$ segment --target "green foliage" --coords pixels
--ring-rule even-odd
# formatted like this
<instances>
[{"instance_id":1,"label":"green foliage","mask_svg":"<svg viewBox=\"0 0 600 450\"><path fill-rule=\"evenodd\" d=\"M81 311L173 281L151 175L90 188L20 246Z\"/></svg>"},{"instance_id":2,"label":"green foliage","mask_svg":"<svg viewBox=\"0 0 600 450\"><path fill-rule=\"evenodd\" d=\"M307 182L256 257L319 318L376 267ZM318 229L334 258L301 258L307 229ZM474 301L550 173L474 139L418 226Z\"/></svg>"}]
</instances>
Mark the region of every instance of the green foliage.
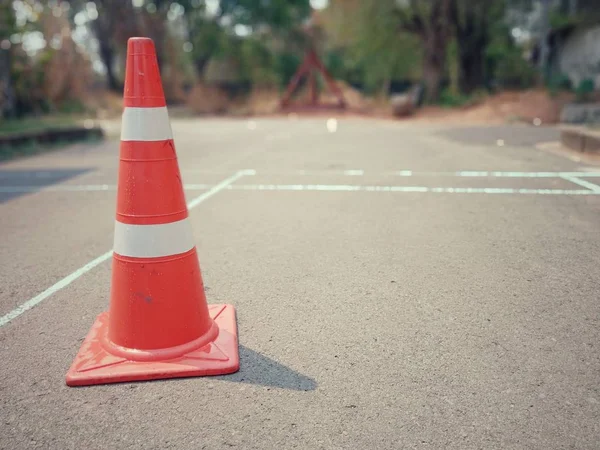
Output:
<instances>
[{"instance_id":1,"label":"green foliage","mask_svg":"<svg viewBox=\"0 0 600 450\"><path fill-rule=\"evenodd\" d=\"M344 54L346 63L345 71L342 67L335 68L339 74L346 74L353 81L363 86L366 93L376 93L385 91L392 80L400 80L417 77L420 71L421 47L418 36L410 33L399 31L397 12L393 2L377 0L363 0L360 4L351 19L344 23L353 28L350 40L346 45L347 49Z\"/></svg>"},{"instance_id":2,"label":"green foliage","mask_svg":"<svg viewBox=\"0 0 600 450\"><path fill-rule=\"evenodd\" d=\"M259 86L273 86L280 85L290 79L300 62L298 57L286 49L288 41L293 38L293 31L310 12L309 0L272 0L268 2L251 0L221 0L217 16L211 16L204 14L206 6L204 1L188 2L186 10L186 17L190 32L190 39L193 45L192 58L200 77L205 76L205 70L210 61L220 61L231 69L236 71L236 77L241 84L251 84ZM235 34L237 24L251 27L254 33L249 36L242 37ZM227 17L227 25L222 24L223 17Z\"/></svg>"},{"instance_id":3,"label":"green foliage","mask_svg":"<svg viewBox=\"0 0 600 450\"><path fill-rule=\"evenodd\" d=\"M581 80L575 90L576 100L578 102L589 102L591 99L595 89L595 85L593 80L589 78Z\"/></svg>"},{"instance_id":4,"label":"green foliage","mask_svg":"<svg viewBox=\"0 0 600 450\"><path fill-rule=\"evenodd\" d=\"M441 106L448 107L460 107L466 105L470 100L469 96L458 93L454 93L451 89L444 89L440 94L440 98L439 103Z\"/></svg>"},{"instance_id":5,"label":"green foliage","mask_svg":"<svg viewBox=\"0 0 600 450\"><path fill-rule=\"evenodd\" d=\"M280 80L280 76L275 69L275 55L258 39L253 38L241 40L239 57L241 65L241 73L244 79L253 85L260 87L270 87L278 84Z\"/></svg>"},{"instance_id":6,"label":"green foliage","mask_svg":"<svg viewBox=\"0 0 600 450\"><path fill-rule=\"evenodd\" d=\"M274 70L279 74L280 78L280 86L283 86L289 83L294 74L301 63L301 55L297 53L293 52L281 52L275 56L274 66Z\"/></svg>"},{"instance_id":7,"label":"green foliage","mask_svg":"<svg viewBox=\"0 0 600 450\"><path fill-rule=\"evenodd\" d=\"M487 65L492 75L492 83L499 88L509 88L524 89L533 86L536 80L537 74L536 70L530 63L526 61L522 54L522 49L515 45L511 38L509 31L506 25L502 23L495 23L492 31L490 44L487 47L485 52Z\"/></svg>"},{"instance_id":8,"label":"green foliage","mask_svg":"<svg viewBox=\"0 0 600 450\"><path fill-rule=\"evenodd\" d=\"M548 89L551 96L555 96L562 91L568 91L572 90L572 83L570 79L567 75L560 73L552 73L546 81L546 86Z\"/></svg>"},{"instance_id":9,"label":"green foliage","mask_svg":"<svg viewBox=\"0 0 600 450\"><path fill-rule=\"evenodd\" d=\"M255 25L267 25L275 29L286 30L291 28L299 23L309 15L311 8L308 0L271 0L267 1L247 0L220 0L220 16L226 16L230 17L234 24Z\"/></svg>"},{"instance_id":10,"label":"green foliage","mask_svg":"<svg viewBox=\"0 0 600 450\"><path fill-rule=\"evenodd\" d=\"M475 90L472 94L468 94L456 93L452 91L452 89L447 88L441 91L439 105L445 107L450 108L463 107L473 105L481 101L485 97L487 93L484 89Z\"/></svg>"},{"instance_id":11,"label":"green foliage","mask_svg":"<svg viewBox=\"0 0 600 450\"><path fill-rule=\"evenodd\" d=\"M495 81L500 88L509 88L524 89L532 87L535 83L537 76L536 70L522 57L520 53L514 52L508 52L504 57L497 62L495 73Z\"/></svg>"}]
</instances>

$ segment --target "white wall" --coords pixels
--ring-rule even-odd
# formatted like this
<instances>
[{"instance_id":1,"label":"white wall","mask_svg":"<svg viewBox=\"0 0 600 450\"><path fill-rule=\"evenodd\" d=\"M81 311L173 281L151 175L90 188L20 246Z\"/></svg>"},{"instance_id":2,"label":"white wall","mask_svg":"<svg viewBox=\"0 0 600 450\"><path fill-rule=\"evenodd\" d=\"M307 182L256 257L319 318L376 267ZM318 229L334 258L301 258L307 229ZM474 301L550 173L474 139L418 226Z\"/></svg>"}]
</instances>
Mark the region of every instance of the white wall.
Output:
<instances>
[{"instance_id":1,"label":"white wall","mask_svg":"<svg viewBox=\"0 0 600 450\"><path fill-rule=\"evenodd\" d=\"M570 35L565 42L560 52L558 61L561 72L569 76L575 88L582 79L589 78L595 81L596 89L600 89L600 25L586 30L579 30Z\"/></svg>"}]
</instances>

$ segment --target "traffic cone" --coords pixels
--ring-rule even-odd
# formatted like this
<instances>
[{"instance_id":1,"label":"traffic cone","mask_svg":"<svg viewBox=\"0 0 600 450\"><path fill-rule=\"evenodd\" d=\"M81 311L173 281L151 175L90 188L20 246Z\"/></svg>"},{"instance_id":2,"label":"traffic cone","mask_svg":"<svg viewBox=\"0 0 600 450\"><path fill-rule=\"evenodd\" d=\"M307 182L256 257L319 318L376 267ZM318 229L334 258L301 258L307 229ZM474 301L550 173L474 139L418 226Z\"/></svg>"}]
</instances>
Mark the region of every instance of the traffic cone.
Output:
<instances>
[{"instance_id":1,"label":"traffic cone","mask_svg":"<svg viewBox=\"0 0 600 450\"><path fill-rule=\"evenodd\" d=\"M208 305L205 296L203 282L190 223L153 41L147 38L131 38L128 42L116 215L109 310L99 315L82 345L66 376L66 385L73 386L232 373L240 369L235 309L230 305Z\"/></svg>"}]
</instances>

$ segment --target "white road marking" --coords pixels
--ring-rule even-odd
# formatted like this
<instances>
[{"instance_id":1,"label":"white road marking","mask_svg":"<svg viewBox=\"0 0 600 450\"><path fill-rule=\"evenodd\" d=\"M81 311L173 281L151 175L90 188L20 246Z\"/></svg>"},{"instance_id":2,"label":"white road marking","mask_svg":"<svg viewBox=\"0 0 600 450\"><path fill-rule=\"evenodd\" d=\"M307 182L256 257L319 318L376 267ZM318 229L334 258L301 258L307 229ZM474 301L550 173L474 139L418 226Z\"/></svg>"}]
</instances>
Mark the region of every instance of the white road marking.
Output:
<instances>
[{"instance_id":1,"label":"white road marking","mask_svg":"<svg viewBox=\"0 0 600 450\"><path fill-rule=\"evenodd\" d=\"M286 175L310 175L379 176L426 177L503 178L562 178L566 177L587 178L600 178L600 172L595 171L561 172L522 172L488 171L422 172L407 170L378 172L374 171L366 171L362 169L336 170L309 170L283 171L260 171L245 169L246 174L277 175L281 176ZM40 190L55 191L87 191L116 190L116 185L100 184L90 184L88 185L26 185L22 186L14 185L8 185L0 186L0 193L25 192L32 192ZM204 169L181 169L182 174L192 174L223 175L227 172ZM205 184L191 184L196 188L203 186L208 189L213 185ZM6 173L0 173L0 178L12 178ZM24 179L29 175L23 174Z\"/></svg>"},{"instance_id":2,"label":"white road marking","mask_svg":"<svg viewBox=\"0 0 600 450\"><path fill-rule=\"evenodd\" d=\"M600 172L515 172L493 171L457 171L459 172L449 173L440 172L438 173L434 172L412 173L418 175L433 175L446 176L469 177L491 177L524 178L561 178L566 176L585 177L600 177Z\"/></svg>"},{"instance_id":3,"label":"white road marking","mask_svg":"<svg viewBox=\"0 0 600 450\"><path fill-rule=\"evenodd\" d=\"M41 293L22 304L10 312L0 318L0 327L4 326L16 318L37 305L58 291L64 288L100 264L111 258L113 254L113 249L98 257L59 281ZM230 185L245 175L252 173L247 171L240 171L221 182L208 191L197 197L188 203L188 209L192 209Z\"/></svg>"},{"instance_id":4,"label":"white road marking","mask_svg":"<svg viewBox=\"0 0 600 450\"><path fill-rule=\"evenodd\" d=\"M337 192L354 192L358 191L375 192L425 193L445 193L468 194L528 194L551 195L600 195L600 191L596 192L589 190L540 189L512 188L489 188L437 187L415 186L376 186L354 185L286 185L258 184L256 185L231 185L226 189L235 190L262 191L314 191Z\"/></svg>"},{"instance_id":5,"label":"white road marking","mask_svg":"<svg viewBox=\"0 0 600 450\"><path fill-rule=\"evenodd\" d=\"M595 184L579 178L580 177L570 176L565 175L560 178L562 178L573 183L591 190L592 191L598 193L600 193L600 186Z\"/></svg>"},{"instance_id":6,"label":"white road marking","mask_svg":"<svg viewBox=\"0 0 600 450\"><path fill-rule=\"evenodd\" d=\"M401 170L397 171L372 171L361 169L337 170L307 170L283 171L253 171L262 175L338 175L351 176L370 175L374 176L391 175L406 177L463 177L468 178L475 177L508 178L560 178L564 176L585 177L600 177L600 172L596 171L562 172L529 172L507 171L466 171L446 172ZM220 173L207 170L182 169L182 173L196 173L217 174Z\"/></svg>"},{"instance_id":7,"label":"white road marking","mask_svg":"<svg viewBox=\"0 0 600 450\"><path fill-rule=\"evenodd\" d=\"M478 188L446 187L408 186L379 186L357 185L325 185L303 184L284 185L264 184L242 185L233 185L229 183L224 188L220 184L216 185L204 184L185 184L184 189L188 191L201 190L207 190L206 195L210 196L213 189L243 190L288 191L344 191L399 192L464 193L505 194L580 195L600 194L600 186L575 177L561 177L588 189L584 190L510 188ZM51 186L47 187L25 186L10 186L0 187L0 193L47 191L70 191L75 192L88 191L116 191L116 185L69 185L67 186ZM239 171L244 175L256 175L255 171L251 170ZM201 194L198 199L202 198Z\"/></svg>"}]
</instances>

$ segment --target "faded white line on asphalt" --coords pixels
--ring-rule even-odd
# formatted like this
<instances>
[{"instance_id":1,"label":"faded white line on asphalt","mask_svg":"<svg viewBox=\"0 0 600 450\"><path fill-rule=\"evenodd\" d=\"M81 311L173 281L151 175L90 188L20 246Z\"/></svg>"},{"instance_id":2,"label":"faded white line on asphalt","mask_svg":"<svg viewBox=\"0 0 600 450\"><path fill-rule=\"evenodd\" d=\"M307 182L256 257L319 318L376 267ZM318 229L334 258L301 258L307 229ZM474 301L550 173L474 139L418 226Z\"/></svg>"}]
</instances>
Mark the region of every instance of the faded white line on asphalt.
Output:
<instances>
[{"instance_id":1,"label":"faded white line on asphalt","mask_svg":"<svg viewBox=\"0 0 600 450\"><path fill-rule=\"evenodd\" d=\"M580 177L570 176L565 175L560 178L562 178L573 183L591 190L592 191L598 193L600 193L600 186L595 184L579 178Z\"/></svg>"},{"instance_id":2,"label":"faded white line on asphalt","mask_svg":"<svg viewBox=\"0 0 600 450\"><path fill-rule=\"evenodd\" d=\"M226 189L235 190L262 191L313 191L336 192L355 192L359 191L372 192L426 193L444 193L467 194L522 194L555 195L600 195L600 191L582 190L546 189L504 188L467 188L411 186L372 186L350 185L259 185L231 185Z\"/></svg>"},{"instance_id":3,"label":"faded white line on asphalt","mask_svg":"<svg viewBox=\"0 0 600 450\"><path fill-rule=\"evenodd\" d=\"M391 171L372 171L361 169L350 169L346 170L311 170L271 171L267 170L251 171L263 175L330 175L361 176L365 175L372 176L381 176L386 175L406 177L446 177L483 178L487 177L494 178L498 177L515 178L561 178L565 176L584 178L595 177L600 179L600 172L596 171L588 171L566 172L521 172L499 171L466 171L446 172L401 170ZM186 174L224 175L231 172L210 170L208 169L182 169L181 173ZM6 179L19 175L14 178L32 178L34 175L25 173L23 174L10 174L8 171L4 173L0 172L0 178ZM12 186L0 187L0 189L10 189ZM98 186L99 191L102 185L89 185L93 187ZM104 175L100 172L91 175ZM35 175L36 178L44 178L41 176Z\"/></svg>"},{"instance_id":4,"label":"faded white line on asphalt","mask_svg":"<svg viewBox=\"0 0 600 450\"><path fill-rule=\"evenodd\" d=\"M64 288L100 264L110 259L113 254L113 249L98 257L59 281L52 286L0 318L0 328L37 305L58 291ZM188 203L188 209L192 209L201 203L230 185L242 177L246 175L252 174L252 171L240 171L221 182Z\"/></svg>"},{"instance_id":5,"label":"faded white line on asphalt","mask_svg":"<svg viewBox=\"0 0 600 450\"><path fill-rule=\"evenodd\" d=\"M567 176L584 178L589 177L600 177L600 172L585 172L581 171L575 172L552 172L548 171L540 172L504 171L465 171L447 172L403 170L391 171L372 171L361 169L349 169L347 170L311 170L279 171L259 170L255 172L261 175L328 175L361 176L366 175L371 176L392 175L404 177L452 177L475 178L560 178ZM183 173L194 173L217 174L217 172L202 170L182 170Z\"/></svg>"},{"instance_id":6,"label":"faded white line on asphalt","mask_svg":"<svg viewBox=\"0 0 600 450\"><path fill-rule=\"evenodd\" d=\"M229 184L219 189L255 191L327 191L332 192L336 191L343 192L359 191L374 192L392 192L403 193L420 192L424 193L493 194L528 194L551 195L600 195L600 187L584 180L578 180L578 184L589 189L581 190L550 189L506 188L480 188L446 187L408 186L379 186L357 185L318 185L306 184L283 185L265 184L241 185ZM195 199L203 202L203 195L213 195L210 191L220 185L196 184L185 184L184 189L188 191L212 189ZM75 189L59 189L63 191L70 191L77 192L86 190L86 186L71 186ZM13 189L0 192L30 192L27 190L19 190L20 186ZM245 175L252 175L254 171L241 171ZM565 180L576 182L571 178L564 177ZM109 186L110 190L115 190L117 186Z\"/></svg>"},{"instance_id":7,"label":"faded white line on asphalt","mask_svg":"<svg viewBox=\"0 0 600 450\"><path fill-rule=\"evenodd\" d=\"M464 177L497 177L520 178L553 178L569 176L592 177L600 177L600 172L516 172L488 171L462 171L454 173L455 176ZM443 173L439 174L443 176Z\"/></svg>"}]
</instances>

